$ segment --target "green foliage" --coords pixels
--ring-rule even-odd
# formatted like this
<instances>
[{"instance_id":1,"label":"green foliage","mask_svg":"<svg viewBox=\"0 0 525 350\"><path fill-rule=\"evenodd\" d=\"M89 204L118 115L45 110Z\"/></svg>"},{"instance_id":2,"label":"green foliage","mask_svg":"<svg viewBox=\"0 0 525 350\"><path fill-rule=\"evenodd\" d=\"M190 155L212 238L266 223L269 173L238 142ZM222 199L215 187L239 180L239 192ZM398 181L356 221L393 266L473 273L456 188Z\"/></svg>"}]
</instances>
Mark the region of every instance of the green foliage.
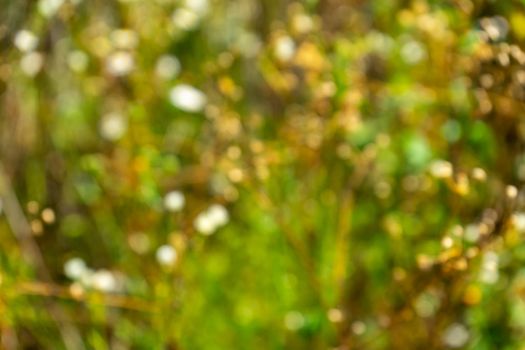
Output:
<instances>
[{"instance_id":1,"label":"green foliage","mask_svg":"<svg viewBox=\"0 0 525 350\"><path fill-rule=\"evenodd\" d=\"M463 349L522 349L525 305L525 198L522 188L525 177L525 69L525 9L522 1L453 0L373 1L137 0L99 1L89 0L0 1L0 347L8 349Z\"/></svg>"}]
</instances>

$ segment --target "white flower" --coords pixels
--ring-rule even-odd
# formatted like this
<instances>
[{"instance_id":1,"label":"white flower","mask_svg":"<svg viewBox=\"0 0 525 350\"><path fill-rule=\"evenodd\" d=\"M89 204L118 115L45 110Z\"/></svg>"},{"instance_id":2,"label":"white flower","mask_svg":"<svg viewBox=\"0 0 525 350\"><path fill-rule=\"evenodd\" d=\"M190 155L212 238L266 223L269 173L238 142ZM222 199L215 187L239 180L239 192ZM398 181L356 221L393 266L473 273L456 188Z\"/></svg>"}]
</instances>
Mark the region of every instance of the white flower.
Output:
<instances>
[{"instance_id":1,"label":"white flower","mask_svg":"<svg viewBox=\"0 0 525 350\"><path fill-rule=\"evenodd\" d=\"M225 225L229 220L229 215L225 207L219 204L214 204L205 211L199 214L194 221L194 225L197 231L204 235L210 235L214 233L217 229Z\"/></svg>"},{"instance_id":2,"label":"white flower","mask_svg":"<svg viewBox=\"0 0 525 350\"><path fill-rule=\"evenodd\" d=\"M431 163L430 168L430 172L434 177L439 178L450 178L453 174L453 168L451 163L447 161L443 160L436 160Z\"/></svg>"},{"instance_id":3,"label":"white flower","mask_svg":"<svg viewBox=\"0 0 525 350\"><path fill-rule=\"evenodd\" d=\"M314 23L311 17L304 14L299 14L295 16L294 16L292 20L292 24L295 31L302 34L310 32L313 28L314 27Z\"/></svg>"},{"instance_id":4,"label":"white flower","mask_svg":"<svg viewBox=\"0 0 525 350\"><path fill-rule=\"evenodd\" d=\"M41 14L46 17L50 17L54 15L57 12L64 2L64 0L40 0L38 4L38 9Z\"/></svg>"},{"instance_id":5,"label":"white flower","mask_svg":"<svg viewBox=\"0 0 525 350\"><path fill-rule=\"evenodd\" d=\"M164 198L164 206L167 210L171 212L175 212L179 211L184 207L185 203L185 198L183 194L179 191L171 191L166 194Z\"/></svg>"},{"instance_id":6,"label":"white flower","mask_svg":"<svg viewBox=\"0 0 525 350\"><path fill-rule=\"evenodd\" d=\"M445 344L450 347L455 348L459 348L465 346L468 341L469 337L469 333L467 329L464 325L458 323L454 323L447 328L444 333L442 339Z\"/></svg>"},{"instance_id":7,"label":"white flower","mask_svg":"<svg viewBox=\"0 0 525 350\"><path fill-rule=\"evenodd\" d=\"M208 215L210 219L217 226L221 226L225 225L228 221L229 219L229 215L225 207L219 204L213 204L208 210Z\"/></svg>"},{"instance_id":8,"label":"white flower","mask_svg":"<svg viewBox=\"0 0 525 350\"><path fill-rule=\"evenodd\" d=\"M189 112L198 112L202 111L206 104L207 100L206 95L199 90L189 85L183 84L179 84L171 89L169 95L170 100L173 105L178 108L184 111Z\"/></svg>"},{"instance_id":9,"label":"white flower","mask_svg":"<svg viewBox=\"0 0 525 350\"><path fill-rule=\"evenodd\" d=\"M516 186L512 185L508 185L507 187L506 185L506 193L509 198L513 199L517 197L518 195L518 190Z\"/></svg>"},{"instance_id":10,"label":"white flower","mask_svg":"<svg viewBox=\"0 0 525 350\"><path fill-rule=\"evenodd\" d=\"M181 66L179 60L175 56L169 55L162 55L158 60L156 64L155 71L158 76L163 79L168 80L173 78L177 76L180 71Z\"/></svg>"},{"instance_id":11,"label":"white flower","mask_svg":"<svg viewBox=\"0 0 525 350\"><path fill-rule=\"evenodd\" d=\"M68 65L70 69L76 72L82 72L86 70L89 60L87 54L79 50L78 50L71 52L67 57L67 59Z\"/></svg>"},{"instance_id":12,"label":"white flower","mask_svg":"<svg viewBox=\"0 0 525 350\"><path fill-rule=\"evenodd\" d=\"M401 51L401 56L405 62L411 64L415 64L419 62L426 57L427 53L423 45L417 41L411 40L402 46Z\"/></svg>"},{"instance_id":13,"label":"white flower","mask_svg":"<svg viewBox=\"0 0 525 350\"><path fill-rule=\"evenodd\" d=\"M102 269L95 271L87 267L84 261L78 258L75 258L70 260L66 263L64 268L66 276L76 281L86 287L95 289L104 292L113 292L118 291L121 287L122 280L112 272L106 269Z\"/></svg>"},{"instance_id":14,"label":"white flower","mask_svg":"<svg viewBox=\"0 0 525 350\"><path fill-rule=\"evenodd\" d=\"M88 269L85 262L80 258L76 257L78 258L73 258L67 261L64 266L64 272L67 277L71 279L76 280L82 278L82 277Z\"/></svg>"},{"instance_id":15,"label":"white flower","mask_svg":"<svg viewBox=\"0 0 525 350\"><path fill-rule=\"evenodd\" d=\"M179 8L173 13L172 17L172 21L176 27L183 30L188 31L196 27L199 21L199 16L193 11L189 9L185 8Z\"/></svg>"},{"instance_id":16,"label":"white flower","mask_svg":"<svg viewBox=\"0 0 525 350\"><path fill-rule=\"evenodd\" d=\"M40 71L42 67L44 62L44 58L42 54L38 52L30 52L23 56L20 62L20 66L23 72L27 75L31 77L35 76Z\"/></svg>"},{"instance_id":17,"label":"white flower","mask_svg":"<svg viewBox=\"0 0 525 350\"><path fill-rule=\"evenodd\" d=\"M479 227L477 224L468 224L465 229L464 236L465 240L472 243L477 242L480 236L480 232Z\"/></svg>"},{"instance_id":18,"label":"white flower","mask_svg":"<svg viewBox=\"0 0 525 350\"><path fill-rule=\"evenodd\" d=\"M281 36L276 40L274 49L274 53L277 58L282 61L288 61L293 58L294 54L295 54L296 46L293 40L288 36Z\"/></svg>"},{"instance_id":19,"label":"white flower","mask_svg":"<svg viewBox=\"0 0 525 350\"><path fill-rule=\"evenodd\" d=\"M53 209L49 208L44 208L46 209L42 210L41 215L43 221L48 224L52 224L56 219L56 215Z\"/></svg>"},{"instance_id":20,"label":"white flower","mask_svg":"<svg viewBox=\"0 0 525 350\"><path fill-rule=\"evenodd\" d=\"M185 3L186 8L187 8L193 11L197 14L202 16L203 15L207 12L209 4L208 5L208 0L186 0Z\"/></svg>"},{"instance_id":21,"label":"white flower","mask_svg":"<svg viewBox=\"0 0 525 350\"><path fill-rule=\"evenodd\" d=\"M204 212L199 214L196 218L194 222L195 229L200 233L204 235L209 235L213 234L216 228L216 226L212 220L208 216L207 212Z\"/></svg>"},{"instance_id":22,"label":"white flower","mask_svg":"<svg viewBox=\"0 0 525 350\"><path fill-rule=\"evenodd\" d=\"M356 321L351 324L351 326L352 332L357 335L361 335L365 333L367 328L365 323L361 321Z\"/></svg>"},{"instance_id":23,"label":"white flower","mask_svg":"<svg viewBox=\"0 0 525 350\"><path fill-rule=\"evenodd\" d=\"M136 32L132 30L126 29L117 29L110 34L110 38L114 46L119 49L132 49L136 47L138 43L138 37Z\"/></svg>"},{"instance_id":24,"label":"white flower","mask_svg":"<svg viewBox=\"0 0 525 350\"><path fill-rule=\"evenodd\" d=\"M110 141L115 141L121 138L125 133L127 129L127 122L123 115L119 113L113 112L103 116L100 125L100 132L102 137Z\"/></svg>"},{"instance_id":25,"label":"white flower","mask_svg":"<svg viewBox=\"0 0 525 350\"><path fill-rule=\"evenodd\" d=\"M439 298L434 293L428 292L424 292L419 295L416 299L414 303L414 307L418 315L425 318L433 316L439 308L440 302Z\"/></svg>"},{"instance_id":26,"label":"white flower","mask_svg":"<svg viewBox=\"0 0 525 350\"><path fill-rule=\"evenodd\" d=\"M506 37L508 33L509 29L509 25L507 21L504 17L498 16L493 17L481 19L480 24L481 26L492 40L500 40Z\"/></svg>"},{"instance_id":27,"label":"white flower","mask_svg":"<svg viewBox=\"0 0 525 350\"><path fill-rule=\"evenodd\" d=\"M31 31L25 29L18 31L14 39L14 43L17 48L21 51L24 52L28 52L33 50L37 47L38 43L38 37L31 32Z\"/></svg>"},{"instance_id":28,"label":"white flower","mask_svg":"<svg viewBox=\"0 0 525 350\"><path fill-rule=\"evenodd\" d=\"M517 212L512 215L512 222L517 231L521 233L525 233L525 212Z\"/></svg>"},{"instance_id":29,"label":"white flower","mask_svg":"<svg viewBox=\"0 0 525 350\"><path fill-rule=\"evenodd\" d=\"M497 254L492 251L488 251L483 256L481 269L480 276L481 281L488 284L493 284L497 282L499 278L499 271L498 273L499 265L499 258Z\"/></svg>"},{"instance_id":30,"label":"white flower","mask_svg":"<svg viewBox=\"0 0 525 350\"><path fill-rule=\"evenodd\" d=\"M329 322L338 323L344 320L344 316L343 312L339 309L335 308L332 308L328 310L327 315L328 319L331 321Z\"/></svg>"},{"instance_id":31,"label":"white flower","mask_svg":"<svg viewBox=\"0 0 525 350\"><path fill-rule=\"evenodd\" d=\"M156 258L159 264L165 266L170 266L174 264L176 262L178 255L176 251L172 246L168 245L163 245L157 249L156 254Z\"/></svg>"},{"instance_id":32,"label":"white flower","mask_svg":"<svg viewBox=\"0 0 525 350\"><path fill-rule=\"evenodd\" d=\"M102 269L95 272L91 277L91 287L100 291L105 292L112 292L118 290L118 285L117 280L114 275L109 270Z\"/></svg>"},{"instance_id":33,"label":"white flower","mask_svg":"<svg viewBox=\"0 0 525 350\"><path fill-rule=\"evenodd\" d=\"M134 66L134 61L133 57L129 52L123 51L117 51L109 56L106 63L106 67L109 73L115 76L122 76L126 75L133 70Z\"/></svg>"},{"instance_id":34,"label":"white flower","mask_svg":"<svg viewBox=\"0 0 525 350\"><path fill-rule=\"evenodd\" d=\"M499 277L499 273L497 270L493 270L483 269L480 274L480 279L483 283L490 284L494 284L498 281Z\"/></svg>"},{"instance_id":35,"label":"white flower","mask_svg":"<svg viewBox=\"0 0 525 350\"><path fill-rule=\"evenodd\" d=\"M473 169L472 170L472 177L477 180L480 181L485 181L487 177L487 175L484 169L477 167Z\"/></svg>"}]
</instances>

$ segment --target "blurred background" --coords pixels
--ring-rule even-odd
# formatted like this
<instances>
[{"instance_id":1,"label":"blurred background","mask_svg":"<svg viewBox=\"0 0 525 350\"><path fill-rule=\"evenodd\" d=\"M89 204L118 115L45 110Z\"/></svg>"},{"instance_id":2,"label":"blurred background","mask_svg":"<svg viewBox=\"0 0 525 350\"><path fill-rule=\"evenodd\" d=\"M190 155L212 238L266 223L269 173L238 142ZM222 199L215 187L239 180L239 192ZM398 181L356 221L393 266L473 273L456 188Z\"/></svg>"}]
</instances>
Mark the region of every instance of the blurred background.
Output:
<instances>
[{"instance_id":1,"label":"blurred background","mask_svg":"<svg viewBox=\"0 0 525 350\"><path fill-rule=\"evenodd\" d=\"M521 0L229 0L0 0L0 343L2 349L330 349L337 350L364 349L525 349L525 147L525 1Z\"/></svg>"}]
</instances>

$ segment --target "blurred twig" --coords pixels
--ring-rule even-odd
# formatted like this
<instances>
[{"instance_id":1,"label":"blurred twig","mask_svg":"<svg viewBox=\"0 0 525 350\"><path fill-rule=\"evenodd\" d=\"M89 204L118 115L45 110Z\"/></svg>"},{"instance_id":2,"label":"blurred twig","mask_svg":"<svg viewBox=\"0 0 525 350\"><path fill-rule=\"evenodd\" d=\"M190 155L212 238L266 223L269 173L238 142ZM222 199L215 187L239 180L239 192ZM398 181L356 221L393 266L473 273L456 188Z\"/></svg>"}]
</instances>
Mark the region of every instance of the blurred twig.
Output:
<instances>
[{"instance_id":1,"label":"blurred twig","mask_svg":"<svg viewBox=\"0 0 525 350\"><path fill-rule=\"evenodd\" d=\"M103 298L100 303L95 303L92 299L88 298L89 294L74 295L69 288L48 283L36 282L25 282L17 285L16 290L21 294L26 294L47 297L55 297L88 304L98 304L109 307L145 312L155 312L151 304L143 300L123 295L111 294L104 294Z\"/></svg>"}]
</instances>

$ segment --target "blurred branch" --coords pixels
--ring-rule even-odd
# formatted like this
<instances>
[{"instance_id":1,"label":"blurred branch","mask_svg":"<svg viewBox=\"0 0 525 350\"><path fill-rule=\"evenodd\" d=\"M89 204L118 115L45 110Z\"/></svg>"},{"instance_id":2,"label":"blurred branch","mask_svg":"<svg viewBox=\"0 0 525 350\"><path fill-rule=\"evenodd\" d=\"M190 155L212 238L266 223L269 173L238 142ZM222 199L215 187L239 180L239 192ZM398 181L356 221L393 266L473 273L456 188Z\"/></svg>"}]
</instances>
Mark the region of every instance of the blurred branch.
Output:
<instances>
[{"instance_id":1,"label":"blurred branch","mask_svg":"<svg viewBox=\"0 0 525 350\"><path fill-rule=\"evenodd\" d=\"M111 307L144 312L154 312L152 305L146 301L124 295L108 294L104 294L100 303L98 303L94 300L89 298L89 294L76 295L68 288L48 283L36 282L25 282L17 285L16 289L19 293L44 297L55 297L72 301L94 305L102 305L107 307Z\"/></svg>"}]
</instances>

